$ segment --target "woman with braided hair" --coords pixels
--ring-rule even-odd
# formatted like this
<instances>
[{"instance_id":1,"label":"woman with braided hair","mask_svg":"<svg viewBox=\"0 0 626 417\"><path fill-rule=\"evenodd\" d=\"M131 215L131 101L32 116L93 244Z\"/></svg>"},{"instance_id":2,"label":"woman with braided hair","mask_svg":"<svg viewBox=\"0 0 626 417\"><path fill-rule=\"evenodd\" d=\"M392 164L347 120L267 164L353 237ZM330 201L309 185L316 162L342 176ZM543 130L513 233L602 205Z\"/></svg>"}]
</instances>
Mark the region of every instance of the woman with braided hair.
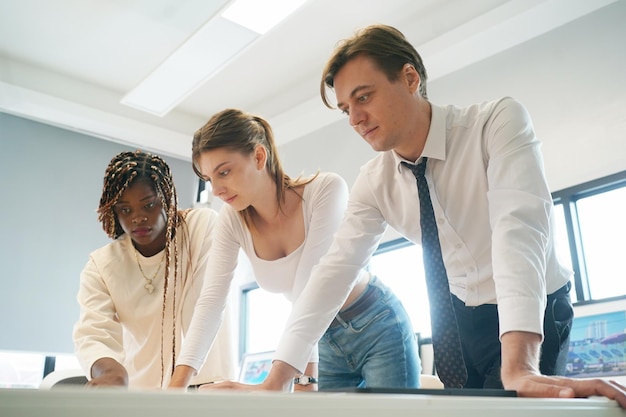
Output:
<instances>
[{"instance_id":1,"label":"woman with braided hair","mask_svg":"<svg viewBox=\"0 0 626 417\"><path fill-rule=\"evenodd\" d=\"M201 290L217 214L214 210L206 208L179 210L177 196L169 166L158 156L140 151L120 153L113 158L106 169L98 216L104 230L113 242L91 253L88 262L81 274L78 301L80 305L80 317L73 330L76 354L89 379L88 386L127 386L131 388L164 388L169 384L176 358L189 325L195 304ZM220 327L219 334L203 367L191 383L205 383L232 377L235 366L228 321Z\"/></svg>"}]
</instances>

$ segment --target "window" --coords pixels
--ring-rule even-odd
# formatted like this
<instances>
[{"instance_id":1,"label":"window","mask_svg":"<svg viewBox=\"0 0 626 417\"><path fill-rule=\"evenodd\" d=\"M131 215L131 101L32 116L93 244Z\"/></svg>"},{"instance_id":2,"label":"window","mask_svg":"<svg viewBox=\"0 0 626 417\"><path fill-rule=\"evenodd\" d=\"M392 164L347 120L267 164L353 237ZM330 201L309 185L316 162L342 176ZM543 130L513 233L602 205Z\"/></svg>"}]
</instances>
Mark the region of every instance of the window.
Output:
<instances>
[{"instance_id":1,"label":"window","mask_svg":"<svg viewBox=\"0 0 626 417\"><path fill-rule=\"evenodd\" d=\"M46 358L44 354L28 352L20 352L0 351L0 388L31 388L35 389L39 387L43 377Z\"/></svg>"},{"instance_id":2,"label":"window","mask_svg":"<svg viewBox=\"0 0 626 417\"><path fill-rule=\"evenodd\" d=\"M555 203L557 251L564 262L574 270L575 274L573 278L575 291L573 301L582 302L612 298L626 295L626 274L621 266L621 259L624 255L623 238L626 234L626 171L553 193Z\"/></svg>"},{"instance_id":3,"label":"window","mask_svg":"<svg viewBox=\"0 0 626 417\"><path fill-rule=\"evenodd\" d=\"M60 370L75 369L80 369L81 367L79 362L75 355L67 354L60 354L55 356L55 363L54 370L56 371Z\"/></svg>"},{"instance_id":4,"label":"window","mask_svg":"<svg viewBox=\"0 0 626 417\"><path fill-rule=\"evenodd\" d=\"M421 247L414 245L403 238L381 246L370 263L370 271L377 276L388 286L392 289L402 302L413 323L414 331L420 333L420 337L431 337L429 306L422 263ZM283 331L288 317L291 311L291 304L283 295L266 292L254 283L242 289L241 311L242 323L240 343L240 354L262 352L275 350Z\"/></svg>"},{"instance_id":5,"label":"window","mask_svg":"<svg viewBox=\"0 0 626 417\"><path fill-rule=\"evenodd\" d=\"M382 244L371 259L369 267L370 272L379 277L384 284L391 288L402 303L410 318L415 332L420 334L421 339L431 337L431 328L429 304L422 258L421 246L415 245L403 238Z\"/></svg>"},{"instance_id":6,"label":"window","mask_svg":"<svg viewBox=\"0 0 626 417\"><path fill-rule=\"evenodd\" d=\"M255 283L243 288L241 304L242 318L241 322L242 328L240 340L240 355L247 353L251 353L264 352L276 350L278 342L281 336L288 318L291 311L291 303L281 294L271 293L262 289Z\"/></svg>"},{"instance_id":7,"label":"window","mask_svg":"<svg viewBox=\"0 0 626 417\"><path fill-rule=\"evenodd\" d=\"M38 388L44 376L53 371L65 369L76 369L80 368L78 361L74 355L66 354L61 354L54 356L40 353L23 351L0 351L0 388Z\"/></svg>"}]
</instances>

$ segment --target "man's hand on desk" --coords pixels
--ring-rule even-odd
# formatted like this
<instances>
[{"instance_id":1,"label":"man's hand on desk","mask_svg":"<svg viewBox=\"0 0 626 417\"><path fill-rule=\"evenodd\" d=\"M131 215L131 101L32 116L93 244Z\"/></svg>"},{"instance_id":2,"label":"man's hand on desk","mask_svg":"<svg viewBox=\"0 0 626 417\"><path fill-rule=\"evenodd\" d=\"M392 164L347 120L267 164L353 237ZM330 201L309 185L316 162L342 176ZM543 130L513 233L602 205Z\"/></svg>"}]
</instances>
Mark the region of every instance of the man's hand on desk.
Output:
<instances>
[{"instance_id":1,"label":"man's hand on desk","mask_svg":"<svg viewBox=\"0 0 626 417\"><path fill-rule=\"evenodd\" d=\"M538 370L539 354L541 339L539 335L525 332L507 332L502 337L502 364L501 377L504 388L508 390L515 390L520 397L553 398L567 398L601 396L617 401L622 408L626 408L626 387L616 382L599 379L575 379L562 377L541 375Z\"/></svg>"},{"instance_id":2,"label":"man's hand on desk","mask_svg":"<svg viewBox=\"0 0 626 417\"><path fill-rule=\"evenodd\" d=\"M517 391L518 395L522 397L555 398L584 398L594 396L602 396L616 401L622 408L626 408L626 387L615 381L604 380L600 379L574 379L561 377L531 374L522 376L507 384L505 384L505 388Z\"/></svg>"}]
</instances>

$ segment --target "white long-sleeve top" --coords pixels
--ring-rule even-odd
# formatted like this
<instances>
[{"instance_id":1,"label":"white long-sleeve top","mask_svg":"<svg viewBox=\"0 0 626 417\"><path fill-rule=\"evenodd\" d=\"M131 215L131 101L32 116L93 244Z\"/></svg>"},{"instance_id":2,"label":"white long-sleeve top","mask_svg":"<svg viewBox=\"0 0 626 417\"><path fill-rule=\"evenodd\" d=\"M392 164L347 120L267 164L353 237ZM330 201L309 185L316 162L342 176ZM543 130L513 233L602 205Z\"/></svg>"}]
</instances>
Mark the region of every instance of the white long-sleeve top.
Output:
<instances>
[{"instance_id":1,"label":"white long-sleeve top","mask_svg":"<svg viewBox=\"0 0 626 417\"><path fill-rule=\"evenodd\" d=\"M449 277L451 291L468 305L498 304L501 335L510 331L523 331L542 334L546 296L566 284L572 273L558 262L555 252L552 221L553 203L545 177L539 142L526 109L511 97L461 108L432 106L431 125L422 155L428 158L426 175L438 227L444 261ZM402 158L393 151L381 153L363 166L350 194L346 215L327 254L314 269L309 284L293 308L275 357L299 369L305 364L310 351L339 309L359 270L367 264L388 224L415 244L421 244L420 217L416 180L411 171L401 165Z\"/></svg>"},{"instance_id":2,"label":"white long-sleeve top","mask_svg":"<svg viewBox=\"0 0 626 417\"><path fill-rule=\"evenodd\" d=\"M284 294L288 300L295 302L308 282L313 267L327 251L345 210L348 194L348 187L341 177L332 173L320 173L315 179L304 186L302 207L304 221L305 237L301 246L283 258L270 261L261 259L256 256L251 235L238 212L226 204L221 210L207 271L208 276L196 309L189 333L178 361L179 365L183 364L196 368L202 363L203 354L209 346L216 332L216 326L222 310L224 297L228 292L234 275L240 247L248 258L259 286L271 292ZM309 351L305 362L318 360L315 345Z\"/></svg>"},{"instance_id":3,"label":"white long-sleeve top","mask_svg":"<svg viewBox=\"0 0 626 417\"><path fill-rule=\"evenodd\" d=\"M173 283L173 254L170 263L172 270L170 275L165 320L162 328L162 316L164 281L164 263L154 282L155 291L150 295L144 287L145 282L137 263L136 254L144 271L156 271L165 251L148 258L136 253L130 237L125 234L107 245L92 252L80 278L80 286L77 298L80 305L80 317L74 328L74 337L76 356L88 376L94 361L104 357L111 357L126 367L129 375L129 387L145 389L168 387L173 358L172 349L172 303L174 290L176 294L176 354L180 352L182 341L191 321L196 301L200 294L218 213L213 210L203 208L189 211L185 219L187 226L178 226L177 233L181 275L177 277L175 291ZM233 378L236 369L235 354L230 319L228 314L203 367L190 383L195 384ZM164 378L161 386L161 356L162 336L163 340Z\"/></svg>"}]
</instances>

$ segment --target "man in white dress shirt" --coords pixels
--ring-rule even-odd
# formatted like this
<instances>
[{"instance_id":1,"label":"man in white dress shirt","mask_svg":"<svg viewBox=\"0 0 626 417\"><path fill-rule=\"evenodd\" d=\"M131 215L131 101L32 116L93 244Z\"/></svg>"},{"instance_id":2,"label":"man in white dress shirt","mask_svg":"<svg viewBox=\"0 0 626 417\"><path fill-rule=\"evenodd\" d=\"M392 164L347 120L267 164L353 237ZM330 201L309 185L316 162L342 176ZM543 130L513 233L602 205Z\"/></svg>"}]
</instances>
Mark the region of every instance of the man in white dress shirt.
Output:
<instances>
[{"instance_id":1,"label":"man in white dress shirt","mask_svg":"<svg viewBox=\"0 0 626 417\"><path fill-rule=\"evenodd\" d=\"M414 174L402 163L415 164L428 157L426 175L462 342L468 377L465 387L503 388L517 391L520 396L544 397L607 396L626 406L626 389L619 384L598 379L584 381L545 375L562 373L563 357L567 352L573 310L569 298L571 272L558 263L554 249L551 195L545 179L540 145L525 107L510 97L464 108L435 106L428 101L426 93L426 72L418 53L399 31L388 26L377 25L365 28L339 45L324 70L321 86L322 99L328 107L333 107L326 95L327 87L335 90L338 108L348 116L350 124L380 154L363 166L351 192L346 214L329 251L314 270L307 286L295 305L278 348L272 371L260 389L284 389L298 369L303 369L312 347L330 323L349 291L359 269L367 264L388 224L415 243L421 243L419 204Z\"/></svg>"}]
</instances>

